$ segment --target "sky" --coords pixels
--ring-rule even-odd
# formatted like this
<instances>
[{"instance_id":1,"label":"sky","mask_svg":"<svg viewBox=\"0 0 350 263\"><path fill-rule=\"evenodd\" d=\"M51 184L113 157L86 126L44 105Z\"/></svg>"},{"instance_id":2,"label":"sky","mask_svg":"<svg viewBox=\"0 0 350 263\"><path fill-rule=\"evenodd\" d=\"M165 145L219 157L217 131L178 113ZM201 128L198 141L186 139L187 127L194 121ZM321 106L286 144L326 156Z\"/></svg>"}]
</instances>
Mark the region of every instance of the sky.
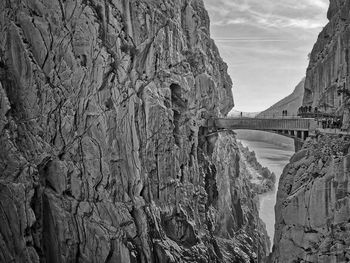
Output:
<instances>
[{"instance_id":1,"label":"sky","mask_svg":"<svg viewBox=\"0 0 350 263\"><path fill-rule=\"evenodd\" d=\"M211 20L211 35L219 49L221 56L228 65L228 71L233 81L233 92L235 103L235 110L247 112L256 112L264 110L291 93L305 75L308 62L308 55L311 51L319 33L328 21L326 17L329 0L203 0Z\"/></svg>"}]
</instances>

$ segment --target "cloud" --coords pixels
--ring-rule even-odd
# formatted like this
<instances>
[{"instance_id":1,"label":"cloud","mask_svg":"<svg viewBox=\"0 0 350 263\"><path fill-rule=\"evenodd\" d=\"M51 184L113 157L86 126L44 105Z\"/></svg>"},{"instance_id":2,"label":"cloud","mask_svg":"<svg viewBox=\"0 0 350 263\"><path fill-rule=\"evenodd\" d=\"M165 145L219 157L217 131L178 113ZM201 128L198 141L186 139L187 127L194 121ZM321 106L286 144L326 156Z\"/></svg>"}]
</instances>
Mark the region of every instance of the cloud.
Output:
<instances>
[{"instance_id":1,"label":"cloud","mask_svg":"<svg viewBox=\"0 0 350 263\"><path fill-rule=\"evenodd\" d=\"M204 0L211 22L211 35L217 43L221 55L228 65L228 71L232 78L234 83L233 91L235 98L236 109L247 111L259 111L270 106L279 99L288 95L296 84L304 77L308 62L307 56L316 40L319 33L328 21L326 15L330 0Z\"/></svg>"},{"instance_id":2,"label":"cloud","mask_svg":"<svg viewBox=\"0 0 350 263\"><path fill-rule=\"evenodd\" d=\"M275 0L206 0L206 4L208 8L209 12L213 14L212 19L212 24L216 26L223 26L240 24L253 25L260 27L271 27L284 28L288 27L295 28L308 29L321 28L326 22L325 17L319 15L328 8L328 0L305 0L301 1L289 0L280 0L276 2Z\"/></svg>"},{"instance_id":3,"label":"cloud","mask_svg":"<svg viewBox=\"0 0 350 263\"><path fill-rule=\"evenodd\" d=\"M215 41L218 42L255 42L253 43L260 42L288 42L292 40L290 39L282 39L264 38L258 38L254 37L256 38L216 38Z\"/></svg>"},{"instance_id":4,"label":"cloud","mask_svg":"<svg viewBox=\"0 0 350 263\"><path fill-rule=\"evenodd\" d=\"M307 3L312 6L318 7L322 9L327 10L329 3L328 1L322 0L306 0Z\"/></svg>"}]
</instances>

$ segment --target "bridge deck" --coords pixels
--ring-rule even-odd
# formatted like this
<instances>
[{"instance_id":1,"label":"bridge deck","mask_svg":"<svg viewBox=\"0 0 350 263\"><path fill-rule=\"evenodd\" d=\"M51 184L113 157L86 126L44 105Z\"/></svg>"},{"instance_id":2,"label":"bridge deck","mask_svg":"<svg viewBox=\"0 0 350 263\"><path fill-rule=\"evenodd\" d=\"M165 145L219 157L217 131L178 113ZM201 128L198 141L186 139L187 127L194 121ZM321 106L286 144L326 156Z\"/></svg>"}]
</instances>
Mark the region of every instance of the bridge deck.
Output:
<instances>
[{"instance_id":1,"label":"bridge deck","mask_svg":"<svg viewBox=\"0 0 350 263\"><path fill-rule=\"evenodd\" d=\"M208 127L223 129L241 129L258 130L271 131L284 130L303 131L307 131L314 130L316 126L316 120L309 118L299 118L277 119L241 118L219 118L215 119L209 119L207 123Z\"/></svg>"}]
</instances>

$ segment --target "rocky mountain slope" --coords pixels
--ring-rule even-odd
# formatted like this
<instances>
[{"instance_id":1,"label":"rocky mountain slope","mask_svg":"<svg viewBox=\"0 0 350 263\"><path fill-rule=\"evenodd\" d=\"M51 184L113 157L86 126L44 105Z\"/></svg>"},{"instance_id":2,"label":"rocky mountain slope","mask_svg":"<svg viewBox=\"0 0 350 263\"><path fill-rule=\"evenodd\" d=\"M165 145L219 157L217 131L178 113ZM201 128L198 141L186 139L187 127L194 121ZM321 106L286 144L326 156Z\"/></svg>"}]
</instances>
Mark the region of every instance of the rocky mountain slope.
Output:
<instances>
[{"instance_id":1,"label":"rocky mountain slope","mask_svg":"<svg viewBox=\"0 0 350 263\"><path fill-rule=\"evenodd\" d=\"M303 149L294 155L281 176L275 209L276 217L274 245L272 257L272 262L318 262L323 263L350 262L350 237L349 233L350 225L350 183L350 140L349 136L317 134L308 140L304 145ZM347 129L349 125L349 114L350 106L349 102L350 86L349 72L350 72L348 51L350 47L350 2L343 0L331 0L328 13L329 23L320 34L311 54L305 85L304 105L316 107L323 111L336 113L343 115L343 129Z\"/></svg>"},{"instance_id":2,"label":"rocky mountain slope","mask_svg":"<svg viewBox=\"0 0 350 263\"><path fill-rule=\"evenodd\" d=\"M303 78L301 82L297 85L292 93L283 99L279 101L272 106L266 110L258 114L257 117L263 118L266 117L280 116L282 115L282 111L287 110L288 116L296 116L298 112L299 107L302 105L304 92L304 88L305 78Z\"/></svg>"},{"instance_id":3,"label":"rocky mountain slope","mask_svg":"<svg viewBox=\"0 0 350 263\"><path fill-rule=\"evenodd\" d=\"M264 228L258 217L254 194L239 167L239 156L234 137L230 134L206 137L205 117L226 115L233 106L230 77L214 43L209 37L209 19L201 0L163 1L139 0L18 0L14 1L0 1L0 246L0 262L250 262L263 258L266 253L267 244Z\"/></svg>"}]
</instances>

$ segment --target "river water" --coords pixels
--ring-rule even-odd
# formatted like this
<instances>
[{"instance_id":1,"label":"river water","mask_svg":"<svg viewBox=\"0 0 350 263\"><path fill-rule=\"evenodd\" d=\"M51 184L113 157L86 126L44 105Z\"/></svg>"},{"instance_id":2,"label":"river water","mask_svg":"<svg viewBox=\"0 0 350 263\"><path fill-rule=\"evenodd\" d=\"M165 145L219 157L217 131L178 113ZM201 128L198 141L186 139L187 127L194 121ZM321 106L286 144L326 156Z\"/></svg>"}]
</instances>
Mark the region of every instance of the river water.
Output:
<instances>
[{"instance_id":1,"label":"river water","mask_svg":"<svg viewBox=\"0 0 350 263\"><path fill-rule=\"evenodd\" d=\"M270 236L271 242L273 242L274 232L275 215L274 208L276 201L276 197L279 179L282 173L284 168L288 163L290 158L294 153L294 145L292 140L286 139L288 140L282 139L284 143L280 143L281 139L279 138L271 140L272 137L265 141L256 140L256 138L249 136L243 139L238 135L238 139L241 141L244 146L248 146L250 150L255 152L258 160L262 166L267 167L276 174L276 183L274 191L261 195L260 196L260 208L259 210L260 218L265 222L268 234Z\"/></svg>"}]
</instances>

